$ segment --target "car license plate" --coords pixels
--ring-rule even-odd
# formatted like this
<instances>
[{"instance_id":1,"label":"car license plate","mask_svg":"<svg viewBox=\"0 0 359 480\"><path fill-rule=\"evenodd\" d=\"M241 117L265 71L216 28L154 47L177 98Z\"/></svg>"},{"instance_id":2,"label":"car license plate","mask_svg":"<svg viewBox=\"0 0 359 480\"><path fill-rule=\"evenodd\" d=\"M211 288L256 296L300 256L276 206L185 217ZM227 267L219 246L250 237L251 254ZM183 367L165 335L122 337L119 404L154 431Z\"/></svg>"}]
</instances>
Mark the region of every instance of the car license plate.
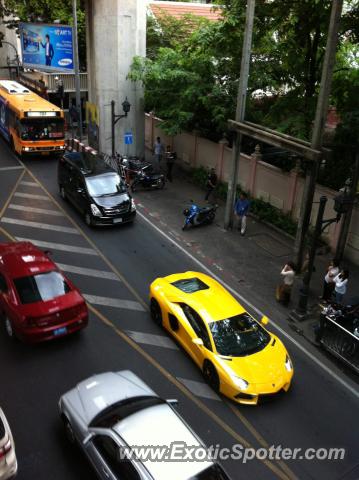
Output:
<instances>
[{"instance_id":1,"label":"car license plate","mask_svg":"<svg viewBox=\"0 0 359 480\"><path fill-rule=\"evenodd\" d=\"M46 156L50 154L48 153L50 152L45 151L41 152L42 157L43 156Z\"/></svg>"},{"instance_id":2,"label":"car license plate","mask_svg":"<svg viewBox=\"0 0 359 480\"><path fill-rule=\"evenodd\" d=\"M57 336L62 335L67 333L67 327L63 327L59 328L53 331L54 336Z\"/></svg>"},{"instance_id":3,"label":"car license plate","mask_svg":"<svg viewBox=\"0 0 359 480\"><path fill-rule=\"evenodd\" d=\"M114 220L113 218L113 223L120 223L124 220L121 218L115 218Z\"/></svg>"}]
</instances>

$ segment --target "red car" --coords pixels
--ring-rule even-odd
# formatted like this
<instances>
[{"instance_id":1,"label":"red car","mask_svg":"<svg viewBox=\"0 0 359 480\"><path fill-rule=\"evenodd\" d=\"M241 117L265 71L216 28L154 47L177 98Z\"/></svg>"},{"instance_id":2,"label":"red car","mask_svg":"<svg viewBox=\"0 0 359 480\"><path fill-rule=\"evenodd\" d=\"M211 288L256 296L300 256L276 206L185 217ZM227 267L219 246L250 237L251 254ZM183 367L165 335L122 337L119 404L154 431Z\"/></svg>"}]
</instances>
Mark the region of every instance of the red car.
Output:
<instances>
[{"instance_id":1,"label":"red car","mask_svg":"<svg viewBox=\"0 0 359 480\"><path fill-rule=\"evenodd\" d=\"M16 337L27 342L39 342L64 336L86 327L88 320L88 312L86 303L79 291L63 274L52 260L42 251L29 242L0 243L0 315L4 320L6 331L10 337Z\"/></svg>"}]
</instances>

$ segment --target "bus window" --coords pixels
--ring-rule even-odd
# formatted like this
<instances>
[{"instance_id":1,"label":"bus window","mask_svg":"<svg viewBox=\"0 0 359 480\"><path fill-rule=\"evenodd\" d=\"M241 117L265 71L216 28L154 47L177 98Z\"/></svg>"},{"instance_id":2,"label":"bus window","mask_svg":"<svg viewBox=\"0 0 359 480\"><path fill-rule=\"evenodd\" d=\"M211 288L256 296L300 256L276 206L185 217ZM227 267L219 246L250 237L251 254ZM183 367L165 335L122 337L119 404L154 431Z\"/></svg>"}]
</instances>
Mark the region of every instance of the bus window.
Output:
<instances>
[{"instance_id":1,"label":"bus window","mask_svg":"<svg viewBox=\"0 0 359 480\"><path fill-rule=\"evenodd\" d=\"M43 118L36 119L32 118L33 119L23 119L21 122L21 138L24 140L37 140L60 139L64 139L64 120L62 119L51 120Z\"/></svg>"}]
</instances>

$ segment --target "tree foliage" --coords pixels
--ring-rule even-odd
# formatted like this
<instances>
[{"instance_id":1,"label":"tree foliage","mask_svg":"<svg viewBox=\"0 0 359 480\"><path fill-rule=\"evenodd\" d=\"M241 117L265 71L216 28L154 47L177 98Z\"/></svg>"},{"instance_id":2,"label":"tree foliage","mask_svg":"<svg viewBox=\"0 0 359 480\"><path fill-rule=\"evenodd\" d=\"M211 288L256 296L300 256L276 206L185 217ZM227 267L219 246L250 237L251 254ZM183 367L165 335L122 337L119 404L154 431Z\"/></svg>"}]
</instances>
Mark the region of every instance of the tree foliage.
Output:
<instances>
[{"instance_id":1,"label":"tree foliage","mask_svg":"<svg viewBox=\"0 0 359 480\"><path fill-rule=\"evenodd\" d=\"M198 130L208 138L219 139L227 129L227 119L234 117L240 69L246 3L242 0L219 0L224 17L221 21L213 22L204 21L197 25L191 24L188 18L180 21L166 18L152 19L149 24L148 37L149 54L147 59L136 58L130 73L130 78L144 81L146 106L164 120L163 127L170 134L185 130ZM306 140L310 139L326 45L332 1L328 0L257 0L256 5L246 119ZM339 33L337 58L330 101L336 107L341 119L334 142L351 146L348 150L352 151L359 137L358 74L359 3L354 0L347 0L344 5Z\"/></svg>"}]
</instances>

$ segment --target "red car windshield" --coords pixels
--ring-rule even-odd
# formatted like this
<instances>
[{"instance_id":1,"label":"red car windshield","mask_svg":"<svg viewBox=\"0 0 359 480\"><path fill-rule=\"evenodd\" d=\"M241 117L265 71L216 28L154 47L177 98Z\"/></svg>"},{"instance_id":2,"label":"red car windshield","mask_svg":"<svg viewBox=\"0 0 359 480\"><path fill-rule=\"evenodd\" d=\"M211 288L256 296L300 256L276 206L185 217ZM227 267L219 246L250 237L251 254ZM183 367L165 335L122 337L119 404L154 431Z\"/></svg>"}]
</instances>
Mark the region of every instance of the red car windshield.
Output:
<instances>
[{"instance_id":1,"label":"red car windshield","mask_svg":"<svg viewBox=\"0 0 359 480\"><path fill-rule=\"evenodd\" d=\"M71 290L63 276L58 271L52 271L32 276L23 277L13 280L22 305L23 304L28 304L43 301L47 301L66 294Z\"/></svg>"}]
</instances>

